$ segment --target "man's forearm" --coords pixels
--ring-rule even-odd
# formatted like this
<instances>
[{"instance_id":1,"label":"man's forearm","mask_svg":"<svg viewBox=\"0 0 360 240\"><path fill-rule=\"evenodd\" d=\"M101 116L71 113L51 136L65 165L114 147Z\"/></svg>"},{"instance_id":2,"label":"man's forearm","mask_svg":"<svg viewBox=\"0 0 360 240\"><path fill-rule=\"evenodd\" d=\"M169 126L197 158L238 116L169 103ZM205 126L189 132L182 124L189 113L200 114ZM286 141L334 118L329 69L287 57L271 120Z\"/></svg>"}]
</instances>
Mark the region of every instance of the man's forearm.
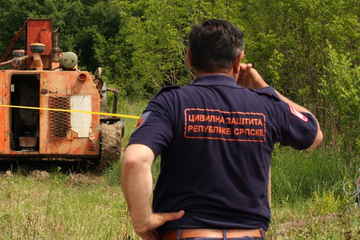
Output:
<instances>
[{"instance_id":1,"label":"man's forearm","mask_svg":"<svg viewBox=\"0 0 360 240\"><path fill-rule=\"evenodd\" d=\"M134 145L130 145L125 151L124 158L121 171L121 183L124 194L130 210L130 215L134 228L141 228L150 219L152 212L151 206L152 182L151 165L153 158L151 154L140 155L139 153L143 151L142 146Z\"/></svg>"},{"instance_id":2,"label":"man's forearm","mask_svg":"<svg viewBox=\"0 0 360 240\"><path fill-rule=\"evenodd\" d=\"M294 108L296 111L301 112L308 113L312 114L309 110L294 102L289 99L281 94L276 90L275 90L279 97L290 106Z\"/></svg>"},{"instance_id":3,"label":"man's forearm","mask_svg":"<svg viewBox=\"0 0 360 240\"><path fill-rule=\"evenodd\" d=\"M146 240L161 239L156 229L168 221L172 221L181 218L185 213L183 210L175 212L163 213L153 213L151 206L152 184L151 166L154 160L155 156L152 150L147 146L140 144L132 144L126 148L122 165L121 174L121 182L124 194L125 197L129 206L131 220L135 231L142 239Z\"/></svg>"},{"instance_id":4,"label":"man's forearm","mask_svg":"<svg viewBox=\"0 0 360 240\"><path fill-rule=\"evenodd\" d=\"M264 81L264 80L261 76L256 70L252 68L252 64L241 64L240 67L240 71L239 76L237 80L237 83L245 87L250 88L256 89L256 90L270 86ZM313 115L309 110L294 102L284 96L277 91L275 90L279 97L292 108L299 112L306 113ZM320 128L320 126L316 118L314 117L317 123L318 127L318 131L313 143L308 149L312 149L319 145L323 138L323 134Z\"/></svg>"},{"instance_id":5,"label":"man's forearm","mask_svg":"<svg viewBox=\"0 0 360 240\"><path fill-rule=\"evenodd\" d=\"M252 64L241 64L240 73L237 83L243 86L248 88L252 88L256 90L270 86L264 81L264 80L260 74L258 73L256 69L252 68ZM311 113L310 111L303 107L290 100L275 90L278 95L281 99L292 107L297 111L302 112Z\"/></svg>"}]
</instances>

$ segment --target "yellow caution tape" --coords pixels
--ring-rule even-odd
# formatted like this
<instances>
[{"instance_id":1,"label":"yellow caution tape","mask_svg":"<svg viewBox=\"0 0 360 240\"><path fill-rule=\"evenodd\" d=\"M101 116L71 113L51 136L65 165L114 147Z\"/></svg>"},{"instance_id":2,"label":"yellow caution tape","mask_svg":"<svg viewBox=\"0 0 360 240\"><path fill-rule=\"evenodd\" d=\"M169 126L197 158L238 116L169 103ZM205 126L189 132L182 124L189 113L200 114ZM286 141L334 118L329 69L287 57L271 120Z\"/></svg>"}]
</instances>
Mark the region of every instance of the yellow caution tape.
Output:
<instances>
[{"instance_id":1,"label":"yellow caution tape","mask_svg":"<svg viewBox=\"0 0 360 240\"><path fill-rule=\"evenodd\" d=\"M0 107L17 108L27 109L42 110L55 111L66 112L70 112L83 113L100 115L113 116L121 117L126 118L138 119L141 117L137 116L120 114L108 113L100 112L96 112L77 110L59 109L47 108L33 107L25 106L7 105L1 105L0 103Z\"/></svg>"}]
</instances>

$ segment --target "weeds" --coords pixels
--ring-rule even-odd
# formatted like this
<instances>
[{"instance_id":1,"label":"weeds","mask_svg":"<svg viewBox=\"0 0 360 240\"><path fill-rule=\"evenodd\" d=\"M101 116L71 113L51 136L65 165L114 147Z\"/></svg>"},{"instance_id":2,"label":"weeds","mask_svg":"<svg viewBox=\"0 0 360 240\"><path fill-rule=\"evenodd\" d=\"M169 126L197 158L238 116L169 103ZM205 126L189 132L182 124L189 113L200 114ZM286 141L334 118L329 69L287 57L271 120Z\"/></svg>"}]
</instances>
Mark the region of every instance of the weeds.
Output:
<instances>
[{"instance_id":1,"label":"weeds","mask_svg":"<svg viewBox=\"0 0 360 240\"><path fill-rule=\"evenodd\" d=\"M69 177L65 177L58 173L53 173L51 178L46 181L36 181L30 177L26 177L16 174L11 179L0 178L1 187L0 204L0 225L1 239L25 238L44 239L117 239L126 231L125 227L128 222L125 203L119 185L115 186L111 186L102 181L96 183L77 185L69 184Z\"/></svg>"},{"instance_id":2,"label":"weeds","mask_svg":"<svg viewBox=\"0 0 360 240\"><path fill-rule=\"evenodd\" d=\"M0 176L0 239L21 239L25 238L40 239L138 239L131 226L128 216L126 203L122 194L120 177L121 161L115 163L105 170L102 176L83 173L82 174L68 173L56 167L50 168L49 175L44 178L35 177L30 174L25 176L20 172ZM310 152L293 150L289 148L277 147L273 155L272 172L272 219L266 239L360 239L360 211L352 212L348 210L342 185L349 179L357 179L358 165L347 167L342 157L320 148ZM141 104L133 104L131 109L126 107L129 103L123 105L122 114L141 115L145 102ZM134 129L137 119L123 119L126 123L125 138L122 145L125 147L131 133ZM158 158L152 166L154 184L160 171L160 162Z\"/></svg>"},{"instance_id":3,"label":"weeds","mask_svg":"<svg viewBox=\"0 0 360 240\"><path fill-rule=\"evenodd\" d=\"M1 239L19 239L24 238L47 239L120 239L138 239L134 233L128 217L126 203L121 191L120 173L121 165L119 161L107 168L102 176L87 174L64 174L62 169L54 168L47 178L40 180L30 175L24 176L17 172L11 177L0 177L0 225ZM342 189L343 179L355 177L343 175L337 156L324 155L322 151L310 153L281 149L276 152L273 168L272 181L272 221L267 235L269 239L355 239L360 237L360 217L359 212L350 212L344 200L345 194ZM152 168L155 182L160 171L160 162L158 158ZM318 171L316 164L324 170L323 164L327 164L326 170ZM328 176L336 172L337 176ZM331 160L338 164L330 164Z\"/></svg>"}]
</instances>

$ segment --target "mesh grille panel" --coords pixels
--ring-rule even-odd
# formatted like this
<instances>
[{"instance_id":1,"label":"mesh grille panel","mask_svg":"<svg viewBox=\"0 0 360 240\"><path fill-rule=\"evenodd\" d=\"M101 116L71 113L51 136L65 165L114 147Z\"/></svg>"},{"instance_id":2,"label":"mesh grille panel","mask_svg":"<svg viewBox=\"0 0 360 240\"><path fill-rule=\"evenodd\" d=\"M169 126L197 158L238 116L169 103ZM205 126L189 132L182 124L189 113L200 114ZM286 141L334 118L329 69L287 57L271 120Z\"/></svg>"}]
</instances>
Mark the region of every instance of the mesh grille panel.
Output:
<instances>
[{"instance_id":1,"label":"mesh grille panel","mask_svg":"<svg viewBox=\"0 0 360 240\"><path fill-rule=\"evenodd\" d=\"M69 112L54 111L50 111L50 126L51 136L52 138L57 137L66 137L66 132L70 127L70 119L71 113ZM58 109L64 109L69 110L70 108L70 98L68 97L49 97L49 108Z\"/></svg>"}]
</instances>

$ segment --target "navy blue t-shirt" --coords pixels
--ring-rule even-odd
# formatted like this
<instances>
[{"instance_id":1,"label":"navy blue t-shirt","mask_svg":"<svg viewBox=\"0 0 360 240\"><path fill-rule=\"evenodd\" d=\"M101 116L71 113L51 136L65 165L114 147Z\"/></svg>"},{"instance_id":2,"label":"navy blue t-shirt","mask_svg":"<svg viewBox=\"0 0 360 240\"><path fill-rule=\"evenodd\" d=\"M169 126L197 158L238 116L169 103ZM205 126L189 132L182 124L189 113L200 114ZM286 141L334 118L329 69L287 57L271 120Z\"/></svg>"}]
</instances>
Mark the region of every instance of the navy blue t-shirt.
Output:
<instances>
[{"instance_id":1,"label":"navy blue t-shirt","mask_svg":"<svg viewBox=\"0 0 360 240\"><path fill-rule=\"evenodd\" d=\"M263 228L267 231L270 220L270 211L267 193L269 170L273 148L276 142L299 149L306 149L313 143L317 132L317 122L311 114L298 112L280 99L273 88L269 87L255 91L238 86L233 78L223 75L207 75L196 79L193 84L183 87L168 87L159 92L149 103L130 139L129 144L139 143L149 146L157 157L161 153L161 171L154 191L153 212L170 212L185 210L185 216L178 220L166 223L159 229L161 233L174 231L180 228L245 229Z\"/></svg>"}]
</instances>

